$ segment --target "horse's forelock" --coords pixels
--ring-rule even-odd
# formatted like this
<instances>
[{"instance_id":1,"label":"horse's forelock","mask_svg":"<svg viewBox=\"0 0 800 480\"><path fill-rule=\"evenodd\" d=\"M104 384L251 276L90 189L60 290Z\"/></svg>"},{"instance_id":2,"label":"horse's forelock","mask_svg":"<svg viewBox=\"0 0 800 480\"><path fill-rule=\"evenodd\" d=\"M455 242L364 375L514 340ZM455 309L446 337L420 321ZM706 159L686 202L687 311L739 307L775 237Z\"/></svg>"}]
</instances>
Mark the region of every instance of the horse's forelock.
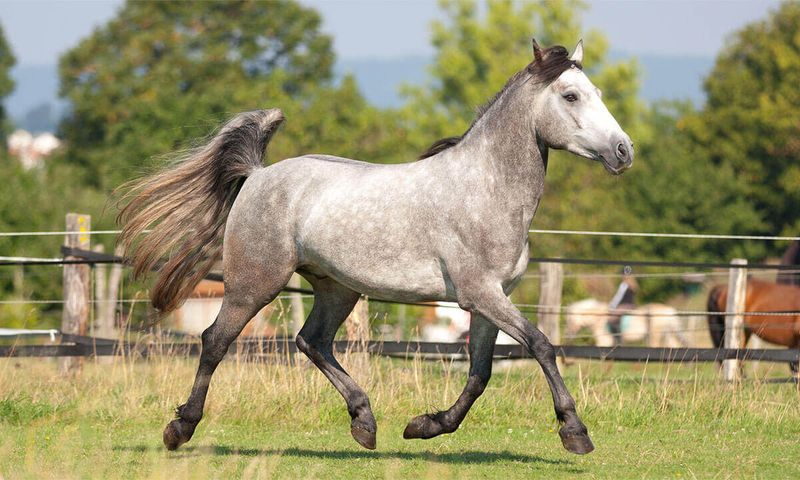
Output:
<instances>
[{"instance_id":1,"label":"horse's forelock","mask_svg":"<svg viewBox=\"0 0 800 480\"><path fill-rule=\"evenodd\" d=\"M582 64L570 59L568 50L562 46L551 46L544 50L541 61L535 59L526 68L537 83L543 86L548 85L554 81L565 71L573 67L582 69Z\"/></svg>"}]
</instances>

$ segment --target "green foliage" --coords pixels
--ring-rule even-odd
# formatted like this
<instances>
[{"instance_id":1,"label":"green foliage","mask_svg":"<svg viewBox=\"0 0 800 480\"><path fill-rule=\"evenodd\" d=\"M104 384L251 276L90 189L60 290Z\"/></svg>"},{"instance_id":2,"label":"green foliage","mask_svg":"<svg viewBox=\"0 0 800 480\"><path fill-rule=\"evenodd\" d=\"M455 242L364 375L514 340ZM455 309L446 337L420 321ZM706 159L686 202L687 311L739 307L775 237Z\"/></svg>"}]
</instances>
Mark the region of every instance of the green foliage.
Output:
<instances>
[{"instance_id":1,"label":"green foliage","mask_svg":"<svg viewBox=\"0 0 800 480\"><path fill-rule=\"evenodd\" d=\"M45 403L34 402L28 397L14 398L16 399L7 398L0 400L0 421L13 425L26 425L38 419L52 416L56 413L56 409L50 405Z\"/></svg>"},{"instance_id":2,"label":"green foliage","mask_svg":"<svg viewBox=\"0 0 800 480\"><path fill-rule=\"evenodd\" d=\"M581 36L585 37L586 50L584 63L598 86L603 89L606 102L621 122L633 118L640 107L636 94L638 85L635 63L623 63L609 66L605 60L608 43L598 31L591 31L583 35L578 15L584 7L582 1L566 0L543 3L518 3L507 0L487 3L485 15L479 14L476 2L468 0L446 0L441 2L446 18L443 22L434 22L432 43L436 50L434 62L430 69L431 80L423 87L405 87L404 92L408 100L402 111L410 131L409 139L417 150L423 149L439 137L457 135L464 132L474 117L476 107L486 102L494 92L499 91L508 79L532 60L531 36L544 46L559 44L572 48Z\"/></svg>"},{"instance_id":3,"label":"green foliage","mask_svg":"<svg viewBox=\"0 0 800 480\"><path fill-rule=\"evenodd\" d=\"M334 152L372 154L371 142L381 137L375 126L378 113L364 102L351 79L338 86L331 84L333 57L330 38L320 33L319 14L290 0L271 2L128 2L117 17L67 52L61 61L62 94L73 104L73 114L62 124L62 133L69 146L69 161L87 169L96 185L107 190L141 173L144 160L186 146L187 141L205 135L232 113L271 106L281 107L287 115L287 127L278 137L285 137L272 152L282 157L296 155L324 145L332 145Z\"/></svg>"},{"instance_id":4,"label":"green foliage","mask_svg":"<svg viewBox=\"0 0 800 480\"><path fill-rule=\"evenodd\" d=\"M685 119L683 129L717 166L734 171L744 184L747 197L764 221L749 225L740 233L797 234L800 228L800 147L800 91L797 87L800 82L800 3L786 2L766 19L749 25L736 34L718 57L714 69L705 81L707 102L702 111Z\"/></svg>"},{"instance_id":5,"label":"green foliage","mask_svg":"<svg viewBox=\"0 0 800 480\"><path fill-rule=\"evenodd\" d=\"M65 213L71 210L93 214L93 229L105 229L113 226L113 217L104 213L107 198L95 190L84 187L87 182L82 171L64 163L61 154L49 158L47 166L42 169L24 170L17 160L0 152L0 175L5 181L0 193L0 232L38 231L59 231L64 229ZM0 300L61 300L61 268L56 266L28 266L24 267L1 267L0 272ZM63 241L62 236L22 236L18 237L0 237L0 251L2 255L51 258L59 255L59 248ZM44 314L44 318L29 306L23 307L11 304L0 307L0 325L32 328L37 326L57 324L61 308L61 304L50 304L38 305ZM99 236L92 241L100 241Z\"/></svg>"},{"instance_id":6,"label":"green foliage","mask_svg":"<svg viewBox=\"0 0 800 480\"><path fill-rule=\"evenodd\" d=\"M6 134L9 128L7 116L4 106L1 102L14 90L14 82L9 72L16 62L16 60L11 49L6 40L3 29L0 23L0 140L4 140Z\"/></svg>"}]
</instances>

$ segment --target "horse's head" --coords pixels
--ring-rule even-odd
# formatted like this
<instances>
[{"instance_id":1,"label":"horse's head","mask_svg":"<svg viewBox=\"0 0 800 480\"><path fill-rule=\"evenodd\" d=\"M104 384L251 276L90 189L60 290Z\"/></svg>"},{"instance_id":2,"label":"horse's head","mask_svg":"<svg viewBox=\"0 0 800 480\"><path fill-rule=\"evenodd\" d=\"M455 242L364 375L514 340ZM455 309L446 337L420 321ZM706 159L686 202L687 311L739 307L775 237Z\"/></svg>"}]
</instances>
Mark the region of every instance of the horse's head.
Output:
<instances>
[{"instance_id":1,"label":"horse's head","mask_svg":"<svg viewBox=\"0 0 800 480\"><path fill-rule=\"evenodd\" d=\"M600 90L594 86L582 70L583 50L582 40L578 43L571 58L564 47L556 46L543 49L533 39L534 60L528 66L534 88L539 87L534 96L533 119L539 141L552 148L567 150L577 155L601 162L609 173L619 175L632 165L634 155L632 140L622 129L603 103Z\"/></svg>"}]
</instances>

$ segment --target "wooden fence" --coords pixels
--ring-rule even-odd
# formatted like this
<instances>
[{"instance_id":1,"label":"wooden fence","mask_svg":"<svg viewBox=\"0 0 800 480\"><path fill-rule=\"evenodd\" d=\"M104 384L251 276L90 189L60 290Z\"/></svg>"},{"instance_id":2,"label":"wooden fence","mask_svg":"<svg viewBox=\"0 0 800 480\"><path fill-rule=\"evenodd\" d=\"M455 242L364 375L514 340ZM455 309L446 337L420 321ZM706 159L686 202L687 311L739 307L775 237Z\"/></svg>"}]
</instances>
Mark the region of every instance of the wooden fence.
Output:
<instances>
[{"instance_id":1,"label":"wooden fence","mask_svg":"<svg viewBox=\"0 0 800 480\"><path fill-rule=\"evenodd\" d=\"M555 345L557 356L568 358L623 361L634 362L717 362L731 360L745 361L796 362L800 359L800 349L665 348L643 347L610 347ZM0 357L99 357L120 355L146 358L158 355L177 355L198 356L202 345L198 342L153 341L141 343L130 343L77 335L62 334L61 343L49 345L22 345L0 346ZM431 359L467 360L468 356L468 342L447 343L406 341L336 341L333 348L337 352L365 352L376 355L399 357L420 356ZM295 343L290 337L245 338L232 344L229 353L246 355L255 360L264 355L298 353ZM496 345L494 358L511 360L533 358L521 345Z\"/></svg>"},{"instance_id":2,"label":"wooden fence","mask_svg":"<svg viewBox=\"0 0 800 480\"><path fill-rule=\"evenodd\" d=\"M724 349L694 348L606 347L560 345L560 321L564 263L607 264L625 263L664 266L684 265L679 262L555 259L530 259L540 264L540 304L538 325L556 347L560 357L606 360L662 362L723 361L725 379L736 382L740 374L740 362L744 360L797 362L800 350L742 349L744 303L747 278L747 260L734 259L729 266L729 292L726 316ZM180 352L190 355L199 354L200 344L165 342L145 345L131 344L86 336L91 300L90 283L90 265L121 264L125 261L119 256L90 250L90 216L71 213L66 216L65 244L62 249L64 272L63 292L64 304L60 345L24 345L0 346L0 357L64 357L60 362L65 374L80 367L80 360L73 357L137 354L144 357L166 352ZM382 355L402 356L417 355L466 358L467 348L465 343L384 342L370 341L365 319L366 299L348 329L350 342L336 342L336 351L359 351ZM239 341L232 347L235 351L248 353L269 352L281 353L294 352L296 348L293 341L273 338ZM519 345L496 345L495 358L511 359L530 357ZM292 284L285 291L297 293L314 293ZM211 273L206 279L222 281L221 275ZM783 268L755 263L754 268ZM298 328L302 318L294 318L293 327ZM697 266L718 267L722 265L704 263ZM413 305L436 306L432 304L410 303Z\"/></svg>"}]
</instances>

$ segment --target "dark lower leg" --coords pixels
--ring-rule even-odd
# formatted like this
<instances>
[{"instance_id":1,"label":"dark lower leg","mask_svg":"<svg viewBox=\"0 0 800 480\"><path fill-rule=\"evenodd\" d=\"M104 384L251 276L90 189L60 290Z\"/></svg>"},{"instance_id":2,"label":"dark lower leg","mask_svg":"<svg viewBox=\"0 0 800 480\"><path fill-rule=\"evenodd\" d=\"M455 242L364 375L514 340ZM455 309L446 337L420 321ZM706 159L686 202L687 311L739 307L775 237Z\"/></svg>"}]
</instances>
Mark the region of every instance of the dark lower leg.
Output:
<instances>
[{"instance_id":1,"label":"dark lower leg","mask_svg":"<svg viewBox=\"0 0 800 480\"><path fill-rule=\"evenodd\" d=\"M566 449L574 453L582 454L591 452L594 448L585 426L577 415L575 401L569 393L558 370L556 363L555 349L545 335L529 322L516 308L505 295L496 295L492 300L478 307L484 315L527 349L534 357L540 365L550 388L557 420L563 425L559 432L563 444Z\"/></svg>"},{"instance_id":2,"label":"dark lower leg","mask_svg":"<svg viewBox=\"0 0 800 480\"><path fill-rule=\"evenodd\" d=\"M368 397L364 391L360 388L333 356L331 346L311 345L304 337L302 330L296 340L299 349L304 352L334 386L344 399L351 418L351 434L358 443L364 447L370 449L376 449L376 438L377 426Z\"/></svg>"},{"instance_id":3,"label":"dark lower leg","mask_svg":"<svg viewBox=\"0 0 800 480\"><path fill-rule=\"evenodd\" d=\"M164 444L168 450L174 450L191 439L196 427L202 418L204 405L212 375L226 353L231 343L235 340L250 317L249 310L227 308L224 304L218 318L202 335L202 350L198 369L191 393L186 403L176 408L176 419L170 422L165 429L163 435Z\"/></svg>"},{"instance_id":4,"label":"dark lower leg","mask_svg":"<svg viewBox=\"0 0 800 480\"><path fill-rule=\"evenodd\" d=\"M372 449L376 448L376 437L377 427L367 394L356 383L339 363L333 354L332 345L337 331L355 305L359 298L358 294L329 279L308 278L314 287L315 297L314 306L305 324L297 336L296 342L298 346L329 380L345 400L351 419L351 434L356 441L365 448Z\"/></svg>"},{"instance_id":5,"label":"dark lower leg","mask_svg":"<svg viewBox=\"0 0 800 480\"><path fill-rule=\"evenodd\" d=\"M559 434L565 448L574 453L583 454L591 452L594 448L585 426L577 415L575 401L569 393L557 368L555 350L545 335L533 326L534 332L533 355L540 364L551 391L557 420L562 424Z\"/></svg>"},{"instance_id":6,"label":"dark lower leg","mask_svg":"<svg viewBox=\"0 0 800 480\"><path fill-rule=\"evenodd\" d=\"M404 438L409 439L415 438L428 439L442 434L456 431L465 418L474 403L484 391L491 376L492 360L498 329L483 318L478 315L473 315L470 326L470 370L466 386L454 404L447 410L431 414L426 414L413 418L408 424L403 434Z\"/></svg>"}]
</instances>

